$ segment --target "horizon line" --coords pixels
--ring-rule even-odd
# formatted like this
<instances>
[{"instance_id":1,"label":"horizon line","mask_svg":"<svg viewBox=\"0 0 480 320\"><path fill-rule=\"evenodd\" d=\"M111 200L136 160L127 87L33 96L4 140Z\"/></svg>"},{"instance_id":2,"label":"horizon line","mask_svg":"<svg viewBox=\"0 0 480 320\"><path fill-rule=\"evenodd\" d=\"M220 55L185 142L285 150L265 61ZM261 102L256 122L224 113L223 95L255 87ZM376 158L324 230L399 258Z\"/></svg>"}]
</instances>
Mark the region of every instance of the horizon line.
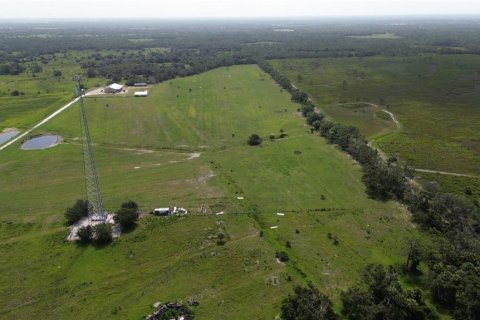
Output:
<instances>
[{"instance_id":1,"label":"horizon line","mask_svg":"<svg viewBox=\"0 0 480 320\"><path fill-rule=\"evenodd\" d=\"M104 16L94 17L85 16L73 17L0 17L0 21L27 20L56 20L60 21L71 20L96 20L100 19L111 20L157 20L161 19L170 20L205 20L209 19L216 20L234 19L237 20L241 19L256 20L292 19L301 19L306 20L332 18L411 18L420 17L443 18L468 17L476 17L480 18L480 12L478 13L407 13L391 14L351 15L316 15L308 16L302 15L286 16L179 16L135 17L129 17L125 16L113 17Z\"/></svg>"}]
</instances>

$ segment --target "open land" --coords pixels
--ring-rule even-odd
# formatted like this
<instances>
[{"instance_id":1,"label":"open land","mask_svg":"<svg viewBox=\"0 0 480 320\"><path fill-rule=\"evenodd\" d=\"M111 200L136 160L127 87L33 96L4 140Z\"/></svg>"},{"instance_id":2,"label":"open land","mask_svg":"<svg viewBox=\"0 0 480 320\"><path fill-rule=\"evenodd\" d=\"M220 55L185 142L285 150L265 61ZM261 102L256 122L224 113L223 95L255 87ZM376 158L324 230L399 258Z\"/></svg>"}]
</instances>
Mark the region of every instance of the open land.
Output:
<instances>
[{"instance_id":1,"label":"open land","mask_svg":"<svg viewBox=\"0 0 480 320\"><path fill-rule=\"evenodd\" d=\"M101 318L136 319L152 312L151 303L196 298L201 304L194 310L199 319L271 319L278 315L281 301L290 292L293 285L311 280L329 294L339 309L339 294L358 280L360 270L368 263L399 264L404 262L405 250L410 240L415 239L426 245L431 241L428 235L419 233L410 220L410 214L398 203L373 201L366 196L359 166L333 146L310 132L297 112L298 107L259 67L249 65L220 68L195 76L171 80L154 86L147 98L121 97L87 97L85 101L98 169L101 189L106 208L113 211L123 200L134 199L145 213L159 206L178 205L190 210L186 217L163 218L143 215L137 228L105 248L87 247L65 242L64 210L84 193L78 103L31 133L54 133L63 137L63 143L49 149L28 151L19 149L20 141L0 152L0 260L0 318L5 319L60 318ZM40 107L30 103L25 111L30 125L39 120ZM247 146L246 141L251 133L258 133L265 141L260 147ZM286 264L276 262L275 251L286 250L291 258ZM219 228L226 230L227 242L222 247L215 244ZM1 124L22 127L21 116L14 122L6 120ZM329 232L339 240L336 246L328 236ZM206 213L199 214L199 207L209 208ZM284 138L278 138L281 129L288 135ZM290 241L292 248L285 248L286 241ZM278 137L270 142L269 134ZM391 120L381 119L393 127ZM332 97L328 102L340 100Z\"/></svg>"},{"instance_id":2,"label":"open land","mask_svg":"<svg viewBox=\"0 0 480 320\"><path fill-rule=\"evenodd\" d=\"M479 125L480 111L478 100L480 96L480 57L472 55L424 55L411 57L390 57L380 56L360 58L316 59L297 59L275 60L274 64L280 71L288 76L296 86L308 93L328 115L337 120L357 127L383 151L390 155L398 154L407 163L417 168L437 171L457 173L474 176L480 176L480 150L478 146L480 139ZM480 194L477 180L472 184L472 178L464 177L443 176L436 179L444 191L457 192L468 186L473 187L476 195ZM402 126L400 130L395 127L390 119L379 116L378 110L365 103L373 103L393 113L398 119ZM426 178L427 174L421 173L422 178ZM428 174L428 178L436 177Z\"/></svg>"}]
</instances>

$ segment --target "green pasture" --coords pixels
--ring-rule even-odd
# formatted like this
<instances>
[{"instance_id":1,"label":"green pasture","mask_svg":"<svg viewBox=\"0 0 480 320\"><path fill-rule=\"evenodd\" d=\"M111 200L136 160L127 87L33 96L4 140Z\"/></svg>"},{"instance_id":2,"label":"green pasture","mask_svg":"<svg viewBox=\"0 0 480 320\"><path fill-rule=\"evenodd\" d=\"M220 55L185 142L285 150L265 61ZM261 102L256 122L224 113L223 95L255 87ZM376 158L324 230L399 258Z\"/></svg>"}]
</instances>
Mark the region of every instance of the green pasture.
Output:
<instances>
[{"instance_id":1,"label":"green pasture","mask_svg":"<svg viewBox=\"0 0 480 320\"><path fill-rule=\"evenodd\" d=\"M22 130L28 129L60 107L73 99L74 95L74 84L72 77L77 74L83 74L83 71L75 59L86 53L72 51L65 54L58 53L53 55L47 55L51 60L47 63L43 63L39 60L34 62L27 62L22 64L25 68L25 72L15 76L9 75L0 75L0 133L6 128L18 128ZM105 80L97 78L84 78L84 85L88 88L105 83ZM39 65L42 69L42 72L33 73L30 68L35 64ZM15 89L25 94L18 96L10 96ZM53 74L54 70L61 70L62 76L56 78Z\"/></svg>"},{"instance_id":2,"label":"green pasture","mask_svg":"<svg viewBox=\"0 0 480 320\"><path fill-rule=\"evenodd\" d=\"M113 211L123 200L134 199L145 213L156 207L174 205L186 207L190 214L180 218L164 218L142 215L137 228L104 248L84 247L63 241L68 231L63 222L63 210L84 194L78 103L31 134L51 132L60 134L64 139L62 144L48 149L25 151L16 143L0 153L0 319L62 319L72 317L80 319L139 319L153 311L152 303L196 298L201 304L194 309L198 319L272 319L279 314L280 304L295 284L303 284L310 280L331 296L339 310L339 293L357 281L362 267L369 263L403 264L408 241L415 239L427 245L431 239L417 231L405 209L394 202L381 203L367 198L361 179L361 168L345 155L316 135L312 135L287 94L256 66L237 66L217 69L197 76L177 79L153 86L147 98L112 96L88 97L85 101L96 158L101 189L106 208ZM265 139L260 147L247 147L246 140L253 132ZM291 260L285 264L275 261L275 251L286 250ZM227 243L223 246L216 245L216 237L221 230L226 233ZM279 139L280 129L288 136ZM206 214L199 214L201 207L207 208ZM332 237L338 238L338 244L333 244ZM291 241L291 248L286 248L286 241Z\"/></svg>"},{"instance_id":3,"label":"green pasture","mask_svg":"<svg viewBox=\"0 0 480 320\"><path fill-rule=\"evenodd\" d=\"M321 108L336 120L356 126L386 153L399 155L410 164L418 168L476 175L480 175L480 130L480 109L478 103L480 96L480 57L471 55L427 55L411 57L384 57L380 56L361 58L274 60L273 64L291 79L294 84L311 95ZM401 130L396 130L388 119L378 116L375 110L365 110L368 108L345 108L345 104L360 104L366 102L372 103L395 114L402 126Z\"/></svg>"}]
</instances>

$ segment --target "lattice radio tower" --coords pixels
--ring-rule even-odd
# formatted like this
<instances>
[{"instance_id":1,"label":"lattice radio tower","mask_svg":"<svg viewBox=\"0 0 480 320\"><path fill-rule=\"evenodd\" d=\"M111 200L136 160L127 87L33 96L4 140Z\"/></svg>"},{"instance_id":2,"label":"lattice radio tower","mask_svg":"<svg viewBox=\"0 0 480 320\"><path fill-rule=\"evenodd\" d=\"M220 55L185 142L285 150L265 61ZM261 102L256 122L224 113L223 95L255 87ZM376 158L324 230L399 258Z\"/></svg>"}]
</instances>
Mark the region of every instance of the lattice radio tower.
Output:
<instances>
[{"instance_id":1,"label":"lattice radio tower","mask_svg":"<svg viewBox=\"0 0 480 320\"><path fill-rule=\"evenodd\" d=\"M80 107L80 115L82 130L82 142L83 156L85 180L86 194L88 203L89 219L97 221L106 221L107 215L104 209L99 187L93 150L88 125L86 113L85 111L83 98L84 94L84 90L81 85L81 77L78 75L73 78L76 84L76 93L79 97Z\"/></svg>"}]
</instances>

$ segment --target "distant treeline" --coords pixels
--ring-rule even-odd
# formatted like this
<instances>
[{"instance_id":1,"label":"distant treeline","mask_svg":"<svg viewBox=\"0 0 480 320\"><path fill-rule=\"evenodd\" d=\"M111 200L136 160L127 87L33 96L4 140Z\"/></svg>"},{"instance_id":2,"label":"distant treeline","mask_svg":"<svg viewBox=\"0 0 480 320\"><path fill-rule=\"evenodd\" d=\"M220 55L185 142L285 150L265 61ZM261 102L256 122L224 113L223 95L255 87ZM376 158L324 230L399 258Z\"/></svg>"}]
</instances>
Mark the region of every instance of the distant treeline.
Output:
<instances>
[{"instance_id":1,"label":"distant treeline","mask_svg":"<svg viewBox=\"0 0 480 320\"><path fill-rule=\"evenodd\" d=\"M330 120L318 110L307 94L294 87L288 79L282 75L266 61L260 61L259 66L275 80L283 88L291 93L292 100L301 104L301 112L313 132L317 132L330 143L335 144L359 163L363 169L363 179L368 195L372 198L384 201L393 199L404 203L412 213L414 221L424 229L429 230L445 240L437 245L434 251L416 255L417 265L421 259L428 265L430 280L428 284L432 298L437 303L451 310L456 319L477 319L480 314L480 215L477 206L462 197L438 192L431 184L421 187L412 181L413 173L411 168L400 165L399 160L395 158L383 159L380 153L369 145L357 128L341 124ZM356 303L363 303L361 298ZM353 305L349 310L356 309ZM370 319L362 317L357 319Z\"/></svg>"},{"instance_id":2,"label":"distant treeline","mask_svg":"<svg viewBox=\"0 0 480 320\"><path fill-rule=\"evenodd\" d=\"M426 19L422 21L405 18L362 20L350 19L346 21L338 19L299 21L215 21L211 22L191 21L164 22L144 21L133 21L126 23L119 21L80 23L51 22L47 27L42 23L6 23L0 30L0 74L18 74L25 70L23 63L45 63L57 53L69 54L74 50L82 51L89 50L95 52L87 58L76 58L90 76L98 74L111 80L130 82L137 79L152 82L164 81L176 76L191 75L220 66L247 63L261 59L335 57L360 57L378 55L397 56L430 53L455 54L480 54L480 19L460 17L456 19ZM393 33L394 39L371 38L367 35ZM350 37L353 35L368 36L361 38ZM165 49L155 51L151 48Z\"/></svg>"},{"instance_id":3,"label":"distant treeline","mask_svg":"<svg viewBox=\"0 0 480 320\"><path fill-rule=\"evenodd\" d=\"M86 73L88 77L100 76L109 79L113 82L117 82L124 81L127 85L131 85L136 82L156 83L172 79L178 76L182 77L201 73L218 67L252 63L255 61L237 53L214 52L206 54L199 54L194 50L172 49L165 53L161 54L153 52L142 52L118 55L108 55L94 54L80 61L82 68L86 69Z\"/></svg>"}]
</instances>

